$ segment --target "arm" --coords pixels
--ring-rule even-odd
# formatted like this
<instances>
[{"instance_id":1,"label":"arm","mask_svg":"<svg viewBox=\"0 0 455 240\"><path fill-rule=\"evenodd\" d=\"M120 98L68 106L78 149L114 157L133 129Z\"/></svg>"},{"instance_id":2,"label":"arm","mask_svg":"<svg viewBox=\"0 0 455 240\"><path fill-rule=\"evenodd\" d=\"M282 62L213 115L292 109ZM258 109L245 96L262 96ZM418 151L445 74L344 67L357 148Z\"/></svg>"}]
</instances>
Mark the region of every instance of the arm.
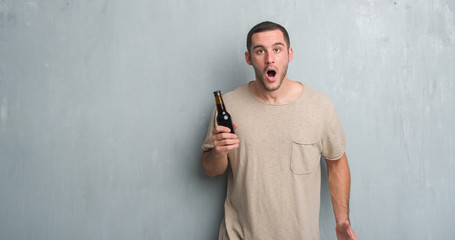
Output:
<instances>
[{"instance_id":1,"label":"arm","mask_svg":"<svg viewBox=\"0 0 455 240\"><path fill-rule=\"evenodd\" d=\"M356 240L357 238L354 233L350 225L349 214L349 206L350 184L350 174L348 162L345 153L341 158L337 160L326 160L327 166L328 176L328 180L332 203L336 221L336 233L338 239L349 240Z\"/></svg>"},{"instance_id":2,"label":"arm","mask_svg":"<svg viewBox=\"0 0 455 240\"><path fill-rule=\"evenodd\" d=\"M212 131L212 135L211 139L214 144L214 148L209 151L203 152L202 157L202 163L204 170L208 176L213 177L224 174L228 166L228 159L227 155L230 150L234 149L239 147L239 141L236 135L229 133L230 129L222 126L218 126ZM237 124L233 124L235 129L237 128Z\"/></svg>"}]
</instances>

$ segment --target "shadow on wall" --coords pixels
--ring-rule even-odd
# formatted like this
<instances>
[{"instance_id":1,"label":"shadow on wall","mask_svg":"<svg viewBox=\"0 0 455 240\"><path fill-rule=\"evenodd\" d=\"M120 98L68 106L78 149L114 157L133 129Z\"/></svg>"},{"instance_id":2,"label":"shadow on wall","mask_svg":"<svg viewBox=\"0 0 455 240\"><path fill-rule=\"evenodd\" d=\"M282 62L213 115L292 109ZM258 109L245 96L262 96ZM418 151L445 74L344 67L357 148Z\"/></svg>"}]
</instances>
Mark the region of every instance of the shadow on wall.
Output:
<instances>
[{"instance_id":1,"label":"shadow on wall","mask_svg":"<svg viewBox=\"0 0 455 240\"><path fill-rule=\"evenodd\" d=\"M330 193L328 185L328 180L327 167L325 159L322 156L320 160L321 162L321 189L320 220L320 231L321 239L331 239L335 234L335 223Z\"/></svg>"},{"instance_id":2,"label":"shadow on wall","mask_svg":"<svg viewBox=\"0 0 455 240\"><path fill-rule=\"evenodd\" d=\"M226 195L228 170L224 174L215 178L211 178L207 176L203 169L201 162L202 151L201 147L205 139L209 123L215 107L215 103L212 92L219 89L224 94L252 80L248 77L252 74L249 70L248 65L242 60L243 52L239 52L232 47L234 49L227 49L226 52L231 53L227 59L225 54L212 53L210 57L213 59L210 64L210 69L207 69L208 75L207 86L204 86L204 94L210 95L211 103L208 103L200 113L205 116L202 121L202 126L193 141L198 141L194 148L195 158L194 164L197 166L197 175L199 186L203 188L206 193L210 194L205 206L212 213L210 216L211 220L206 227L210 229L208 235L210 235L209 239L214 239L218 236L218 232L224 213L224 203Z\"/></svg>"},{"instance_id":3,"label":"shadow on wall","mask_svg":"<svg viewBox=\"0 0 455 240\"><path fill-rule=\"evenodd\" d=\"M210 69L206 69L210 72L208 82L209 80L209 85L212 89L209 91L221 90L223 94L231 91L253 80L254 73L250 66L245 62L243 52L239 52L235 46L231 46L231 49L226 49L226 52L230 52L228 59L225 54L218 54L214 53L209 57L212 59ZM215 102L212 96L213 101L210 105L210 108L203 114L207 116L204 122L204 129L202 130L198 139L200 143L199 148L200 156L199 154L197 164L199 165L198 172L199 177L207 177L201 165L201 159L202 151L201 146L205 139L207 128L215 106ZM212 92L207 93L212 95Z\"/></svg>"}]
</instances>

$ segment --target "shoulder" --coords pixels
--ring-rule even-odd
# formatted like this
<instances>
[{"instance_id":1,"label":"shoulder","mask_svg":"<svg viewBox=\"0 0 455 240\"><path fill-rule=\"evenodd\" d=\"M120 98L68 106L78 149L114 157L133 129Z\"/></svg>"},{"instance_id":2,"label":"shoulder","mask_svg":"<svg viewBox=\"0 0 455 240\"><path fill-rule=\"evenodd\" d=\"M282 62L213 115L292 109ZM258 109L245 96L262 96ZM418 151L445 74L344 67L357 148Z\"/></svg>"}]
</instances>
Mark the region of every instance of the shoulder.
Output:
<instances>
[{"instance_id":1,"label":"shoulder","mask_svg":"<svg viewBox=\"0 0 455 240\"><path fill-rule=\"evenodd\" d=\"M331 108L335 108L335 106L333 102L330 98L329 96L322 92L317 90L314 88L306 84L304 84L304 88L302 94L304 94L303 98L304 98L305 102L306 102L317 107L321 109Z\"/></svg>"},{"instance_id":2,"label":"shoulder","mask_svg":"<svg viewBox=\"0 0 455 240\"><path fill-rule=\"evenodd\" d=\"M238 100L242 101L243 100L249 96L248 84L241 85L243 86L238 87L232 91L228 92L225 94L223 96L224 101L225 101L229 102Z\"/></svg>"}]
</instances>

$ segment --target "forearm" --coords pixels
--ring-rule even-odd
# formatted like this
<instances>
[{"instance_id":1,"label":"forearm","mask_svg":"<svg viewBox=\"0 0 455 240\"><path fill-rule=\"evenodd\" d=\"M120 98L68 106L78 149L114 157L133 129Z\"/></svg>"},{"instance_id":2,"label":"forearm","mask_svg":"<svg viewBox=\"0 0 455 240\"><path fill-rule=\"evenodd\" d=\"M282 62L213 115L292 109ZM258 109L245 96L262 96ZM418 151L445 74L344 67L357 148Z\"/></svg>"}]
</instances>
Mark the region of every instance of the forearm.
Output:
<instances>
[{"instance_id":1,"label":"forearm","mask_svg":"<svg viewBox=\"0 0 455 240\"><path fill-rule=\"evenodd\" d=\"M205 152L203 152L202 157L202 163L204 170L208 176L213 177L215 177L224 174L228 166L228 158L226 153L217 153L213 148L212 150Z\"/></svg>"},{"instance_id":2,"label":"forearm","mask_svg":"<svg viewBox=\"0 0 455 240\"><path fill-rule=\"evenodd\" d=\"M337 223L343 222L347 220L349 221L349 208L350 186L350 172L349 167L345 153L339 160L327 160L328 180L332 203L335 216Z\"/></svg>"}]
</instances>

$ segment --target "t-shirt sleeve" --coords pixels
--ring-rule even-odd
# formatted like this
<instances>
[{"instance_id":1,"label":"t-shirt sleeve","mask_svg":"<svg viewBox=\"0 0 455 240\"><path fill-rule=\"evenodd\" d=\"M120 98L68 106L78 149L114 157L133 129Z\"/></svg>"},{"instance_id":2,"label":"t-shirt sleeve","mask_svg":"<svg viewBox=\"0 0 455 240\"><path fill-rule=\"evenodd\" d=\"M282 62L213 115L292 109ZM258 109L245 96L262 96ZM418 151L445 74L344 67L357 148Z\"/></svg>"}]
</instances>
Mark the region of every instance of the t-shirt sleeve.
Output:
<instances>
[{"instance_id":1,"label":"t-shirt sleeve","mask_svg":"<svg viewBox=\"0 0 455 240\"><path fill-rule=\"evenodd\" d=\"M340 120L336 111L335 105L331 102L328 108L329 112L328 111L328 116L324 127L322 139L322 156L327 160L336 160L340 159L343 155L345 150L346 140L345 133Z\"/></svg>"},{"instance_id":2,"label":"t-shirt sleeve","mask_svg":"<svg viewBox=\"0 0 455 240\"><path fill-rule=\"evenodd\" d=\"M214 145L211 139L212 133L212 131L215 127L215 119L216 107L213 111L209 124L204 142L202 145L202 150L205 151L210 151L213 147L214 149Z\"/></svg>"}]
</instances>

